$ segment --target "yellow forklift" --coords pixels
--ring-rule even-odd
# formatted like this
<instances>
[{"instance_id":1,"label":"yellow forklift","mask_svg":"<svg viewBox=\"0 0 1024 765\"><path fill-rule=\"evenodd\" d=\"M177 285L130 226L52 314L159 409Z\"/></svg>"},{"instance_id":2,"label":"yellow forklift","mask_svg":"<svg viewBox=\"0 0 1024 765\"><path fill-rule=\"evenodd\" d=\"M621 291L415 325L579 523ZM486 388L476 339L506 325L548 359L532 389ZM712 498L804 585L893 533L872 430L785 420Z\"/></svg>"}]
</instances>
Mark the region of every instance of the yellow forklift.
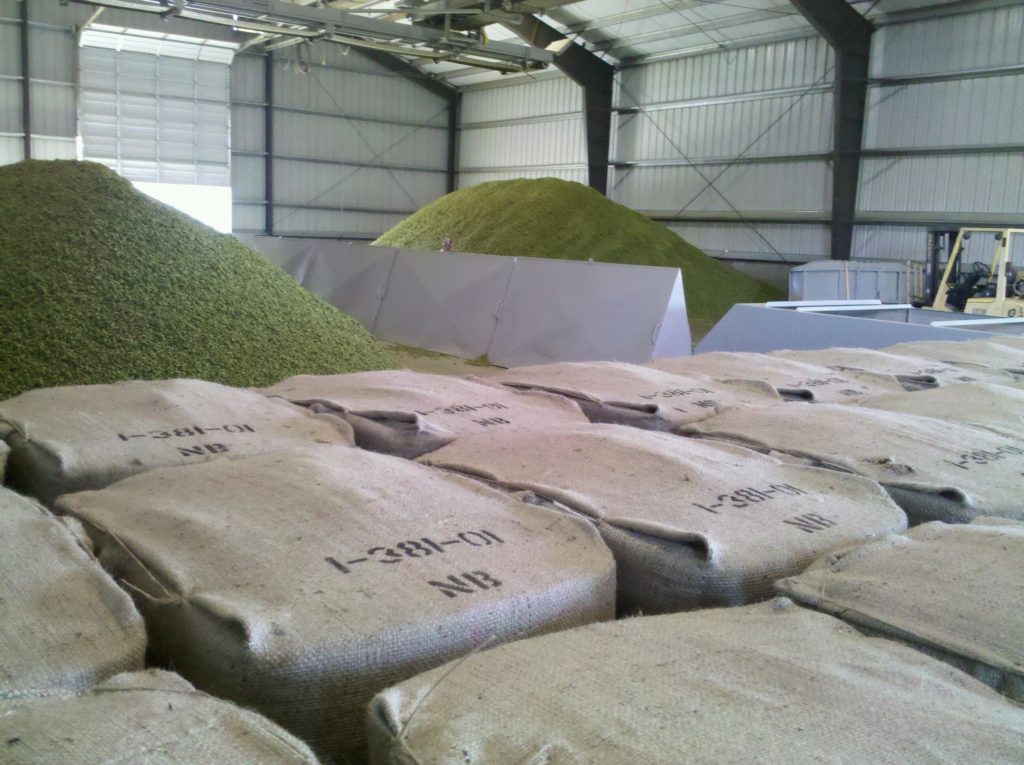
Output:
<instances>
[{"instance_id":1,"label":"yellow forklift","mask_svg":"<svg viewBox=\"0 0 1024 765\"><path fill-rule=\"evenodd\" d=\"M946 310L1004 318L1024 318L1024 268L1014 268L1010 256L1013 236L1024 236L1024 229L967 227L959 230L932 305L933 309ZM984 240L994 237L995 249L991 262L977 261L971 263L969 268L962 268L964 250L967 242L973 238Z\"/></svg>"}]
</instances>

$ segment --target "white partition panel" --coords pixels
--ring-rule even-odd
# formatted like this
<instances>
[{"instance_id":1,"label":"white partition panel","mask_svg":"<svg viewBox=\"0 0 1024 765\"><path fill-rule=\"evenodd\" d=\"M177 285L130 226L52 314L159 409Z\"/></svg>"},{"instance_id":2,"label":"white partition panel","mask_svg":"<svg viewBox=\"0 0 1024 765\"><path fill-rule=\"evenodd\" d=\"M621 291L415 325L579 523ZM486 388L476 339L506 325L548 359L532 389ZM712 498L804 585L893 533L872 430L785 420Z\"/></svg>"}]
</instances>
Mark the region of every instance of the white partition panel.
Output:
<instances>
[{"instance_id":1,"label":"white partition panel","mask_svg":"<svg viewBox=\"0 0 1024 765\"><path fill-rule=\"evenodd\" d=\"M601 263L523 258L517 261L489 352L490 362L503 366L516 366L561 361L610 360L641 363L652 359L659 339L662 351L680 355L689 355L690 338L678 269Z\"/></svg>"},{"instance_id":2,"label":"white partition panel","mask_svg":"<svg viewBox=\"0 0 1024 765\"><path fill-rule=\"evenodd\" d=\"M475 358L488 352L498 314L516 259L489 255L443 252L400 250L373 332L382 339L468 358Z\"/></svg>"},{"instance_id":3,"label":"white partition panel","mask_svg":"<svg viewBox=\"0 0 1024 765\"><path fill-rule=\"evenodd\" d=\"M655 357L690 355L691 342L680 270L669 268L430 251L398 250L357 243L305 238L282 238L242 235L239 240L257 250L307 288L341 310L354 316L381 339L468 358L487 354L492 363L506 367L560 361L612 360L643 363Z\"/></svg>"}]
</instances>

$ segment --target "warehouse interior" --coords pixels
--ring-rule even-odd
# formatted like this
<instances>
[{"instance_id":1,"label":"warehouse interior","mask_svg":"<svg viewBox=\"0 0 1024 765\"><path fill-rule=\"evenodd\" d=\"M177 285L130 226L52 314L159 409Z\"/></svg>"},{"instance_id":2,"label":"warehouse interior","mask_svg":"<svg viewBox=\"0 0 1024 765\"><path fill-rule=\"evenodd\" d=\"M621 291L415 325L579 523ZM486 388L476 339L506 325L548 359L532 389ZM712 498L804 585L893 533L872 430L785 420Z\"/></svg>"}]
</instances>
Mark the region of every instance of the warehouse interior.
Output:
<instances>
[{"instance_id":1,"label":"warehouse interior","mask_svg":"<svg viewBox=\"0 0 1024 765\"><path fill-rule=\"evenodd\" d=\"M0 763L15 765L594 765L722 763L1024 763L1024 83L1023 0L0 0Z\"/></svg>"}]
</instances>

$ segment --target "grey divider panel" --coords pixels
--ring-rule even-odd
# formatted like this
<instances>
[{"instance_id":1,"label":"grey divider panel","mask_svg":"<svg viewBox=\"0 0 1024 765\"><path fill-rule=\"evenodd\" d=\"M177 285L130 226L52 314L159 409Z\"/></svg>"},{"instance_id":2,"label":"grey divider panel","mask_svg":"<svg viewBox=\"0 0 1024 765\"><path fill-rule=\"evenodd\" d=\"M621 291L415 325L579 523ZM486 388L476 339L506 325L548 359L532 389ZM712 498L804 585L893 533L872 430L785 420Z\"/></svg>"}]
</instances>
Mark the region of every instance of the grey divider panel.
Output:
<instances>
[{"instance_id":1,"label":"grey divider panel","mask_svg":"<svg viewBox=\"0 0 1024 765\"><path fill-rule=\"evenodd\" d=\"M793 404L782 407L754 407L728 410L706 420L680 428L681 434L722 439L795 459L868 476L882 484L907 513L912 524L935 520L960 523L985 514L1024 520L1024 504L1020 502L1022 472L1024 468L1024 442L983 429L930 418L834 404L803 405Z\"/></svg>"},{"instance_id":2,"label":"grey divider panel","mask_svg":"<svg viewBox=\"0 0 1024 765\"><path fill-rule=\"evenodd\" d=\"M865 348L828 348L818 350L796 351L784 350L771 352L771 356L838 370L859 370L895 376L909 389L982 381L1002 383L1015 380L1011 374L972 364L953 365L937 361Z\"/></svg>"},{"instance_id":3,"label":"grey divider panel","mask_svg":"<svg viewBox=\"0 0 1024 765\"><path fill-rule=\"evenodd\" d=\"M306 265L300 280L302 285L344 312L351 315L372 331L378 316L397 255L396 250L353 243L340 244L326 242L316 244L311 248L309 261Z\"/></svg>"},{"instance_id":4,"label":"grey divider panel","mask_svg":"<svg viewBox=\"0 0 1024 765\"><path fill-rule=\"evenodd\" d=\"M828 555L800 575L777 583L780 591L801 603L831 613L871 632L897 638L951 663L1017 700L1024 701L1024 609L1021 601L1020 575L1024 557L1024 524L998 519L979 519L968 525L924 524L904 533Z\"/></svg>"},{"instance_id":5,"label":"grey divider panel","mask_svg":"<svg viewBox=\"0 0 1024 765\"><path fill-rule=\"evenodd\" d=\"M622 424L652 430L666 430L711 416L719 407L740 405L781 403L782 399L768 384L756 381L722 382L700 375L677 375L637 365L609 362L566 362L515 368L488 378L515 388L547 391L571 397L578 402L592 422Z\"/></svg>"},{"instance_id":6,"label":"grey divider panel","mask_svg":"<svg viewBox=\"0 0 1024 765\"><path fill-rule=\"evenodd\" d=\"M105 385L70 386L33 390L0 403L0 434L12 448L8 466L10 482L50 504L60 494L105 486L125 477L154 468L193 464L222 457L231 458L330 443L354 445L353 429L339 417L318 415L279 399L271 399L257 392L196 380L166 380L162 381L131 381Z\"/></svg>"},{"instance_id":7,"label":"grey divider panel","mask_svg":"<svg viewBox=\"0 0 1024 765\"><path fill-rule=\"evenodd\" d=\"M427 251L399 251L373 333L383 339L458 356L472 358L488 353L498 314L516 259L497 256Z\"/></svg>"},{"instance_id":8,"label":"grey divider panel","mask_svg":"<svg viewBox=\"0 0 1024 765\"><path fill-rule=\"evenodd\" d=\"M77 765L264 765L318 765L315 757L306 745L264 717L196 691L188 682L169 672L153 670L120 674L83 693L36 700L0 701L0 739L5 765L31 765L69 763Z\"/></svg>"},{"instance_id":9,"label":"grey divider panel","mask_svg":"<svg viewBox=\"0 0 1024 765\"><path fill-rule=\"evenodd\" d=\"M866 372L846 371L840 372L824 367L761 354L745 353L715 352L677 358L656 359L647 366L673 374L702 374L717 380L739 380L760 381L770 384L782 395L788 398L815 402L848 403L860 400L868 396L902 391L907 388L895 376Z\"/></svg>"},{"instance_id":10,"label":"grey divider panel","mask_svg":"<svg viewBox=\"0 0 1024 765\"><path fill-rule=\"evenodd\" d=\"M902 343L884 349L891 353L899 353L944 361L948 363L970 363L1008 372L1024 377L1024 349L1018 349L1007 345L983 341L961 342L938 341L934 342L922 342Z\"/></svg>"},{"instance_id":11,"label":"grey divider panel","mask_svg":"<svg viewBox=\"0 0 1024 765\"><path fill-rule=\"evenodd\" d=\"M558 361L608 360L644 363L654 356L656 347L660 353L689 353L690 338L678 269L571 261L519 258L512 276L488 355L492 363L509 367Z\"/></svg>"},{"instance_id":12,"label":"grey divider panel","mask_svg":"<svg viewBox=\"0 0 1024 765\"><path fill-rule=\"evenodd\" d=\"M912 393L892 394L869 398L862 402L862 406L875 409L936 418L986 428L1019 439L1024 433L1024 388L986 383L967 383L959 385Z\"/></svg>"},{"instance_id":13,"label":"grey divider panel","mask_svg":"<svg viewBox=\"0 0 1024 765\"><path fill-rule=\"evenodd\" d=\"M758 605L625 620L517 642L475 655L459 664L420 675L378 695L370 708L371 765L397 765L401 763L565 763L595 765L759 762L768 765L874 762L999 764L1024 760L1024 711L965 674L896 642L866 638L842 621L778 600Z\"/></svg>"},{"instance_id":14,"label":"grey divider panel","mask_svg":"<svg viewBox=\"0 0 1024 765\"><path fill-rule=\"evenodd\" d=\"M325 376L302 375L291 378L263 391L320 411L335 412L345 416L355 431L357 444L363 448L409 458L413 458L434 450L464 434L489 430L508 431L558 425L569 426L588 420L576 403L564 397L535 391L520 391L478 378L460 378L401 370L389 370Z\"/></svg>"},{"instance_id":15,"label":"grey divider panel","mask_svg":"<svg viewBox=\"0 0 1024 765\"><path fill-rule=\"evenodd\" d=\"M817 468L788 464L743 448L612 425L591 425L517 433L491 432L465 436L420 461L480 477L514 491L527 490L592 519L615 556L618 566L618 604L620 612L662 613L690 608L742 604L771 596L775 579L801 570L817 556L829 550L906 527L906 516L874 481Z\"/></svg>"},{"instance_id":16,"label":"grey divider panel","mask_svg":"<svg viewBox=\"0 0 1024 765\"><path fill-rule=\"evenodd\" d=\"M95 542L99 559L113 574L148 594L136 599L148 625L152 653L206 692L255 708L299 735L328 760L360 761L366 704L374 693L392 683L459 656L491 639L505 640L584 624L614 616L615 563L596 531L585 521L519 502L479 484L407 461L361 450L330 446L142 473L101 491L62 496L60 509L81 519Z\"/></svg>"},{"instance_id":17,"label":"grey divider panel","mask_svg":"<svg viewBox=\"0 0 1024 765\"><path fill-rule=\"evenodd\" d=\"M240 234L234 234L235 238L245 245L259 252L271 262L284 270L301 283L306 264L312 256L312 247L320 242L315 239L274 237Z\"/></svg>"},{"instance_id":18,"label":"grey divider panel","mask_svg":"<svg viewBox=\"0 0 1024 765\"><path fill-rule=\"evenodd\" d=\"M69 527L31 500L0 487L0 689L0 699L50 695L85 688L115 673L142 668L146 642L142 619L129 598L102 569Z\"/></svg>"},{"instance_id":19,"label":"grey divider panel","mask_svg":"<svg viewBox=\"0 0 1024 765\"><path fill-rule=\"evenodd\" d=\"M732 351L765 352L781 349L817 349L838 346L851 347L884 348L895 343L923 340L971 340L990 336L991 325L979 325L979 329L964 329L942 326L930 326L929 321L957 319L970 320L968 315L921 309L907 309L906 316L893 315L890 320L871 318L853 313L847 315L805 312L756 304L738 304L733 306L696 346L695 352ZM998 327L998 332L1011 333L1020 332L1023 325Z\"/></svg>"}]
</instances>

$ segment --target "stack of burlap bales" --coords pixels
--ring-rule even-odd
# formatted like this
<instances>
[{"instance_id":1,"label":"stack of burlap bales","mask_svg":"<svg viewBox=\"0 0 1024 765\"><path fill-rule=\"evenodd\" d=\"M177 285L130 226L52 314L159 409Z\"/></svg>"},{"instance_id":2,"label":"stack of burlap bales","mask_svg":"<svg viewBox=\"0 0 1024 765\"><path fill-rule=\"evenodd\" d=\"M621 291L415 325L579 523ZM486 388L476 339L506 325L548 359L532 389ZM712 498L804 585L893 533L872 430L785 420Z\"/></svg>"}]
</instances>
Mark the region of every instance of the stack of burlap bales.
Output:
<instances>
[{"instance_id":1,"label":"stack of burlap bales","mask_svg":"<svg viewBox=\"0 0 1024 765\"><path fill-rule=\"evenodd\" d=\"M832 358L720 354L641 367L623 364L557 364L506 371L490 381L387 372L290 378L259 392L186 379L42 389L0 403L0 434L10 448L6 480L33 499L4 489L0 607L0 741L14 741L14 762L308 762L439 763L801 762L871 760L1010 762L1024 760L1024 710L1002 697L1023 698L1024 631L1017 579L1024 555L1020 486L1024 440L999 420L1020 405L1013 348L1008 356L980 357L992 348L943 350L939 358L840 349ZM990 404L957 417L957 401L979 396Z\"/></svg>"}]
</instances>

